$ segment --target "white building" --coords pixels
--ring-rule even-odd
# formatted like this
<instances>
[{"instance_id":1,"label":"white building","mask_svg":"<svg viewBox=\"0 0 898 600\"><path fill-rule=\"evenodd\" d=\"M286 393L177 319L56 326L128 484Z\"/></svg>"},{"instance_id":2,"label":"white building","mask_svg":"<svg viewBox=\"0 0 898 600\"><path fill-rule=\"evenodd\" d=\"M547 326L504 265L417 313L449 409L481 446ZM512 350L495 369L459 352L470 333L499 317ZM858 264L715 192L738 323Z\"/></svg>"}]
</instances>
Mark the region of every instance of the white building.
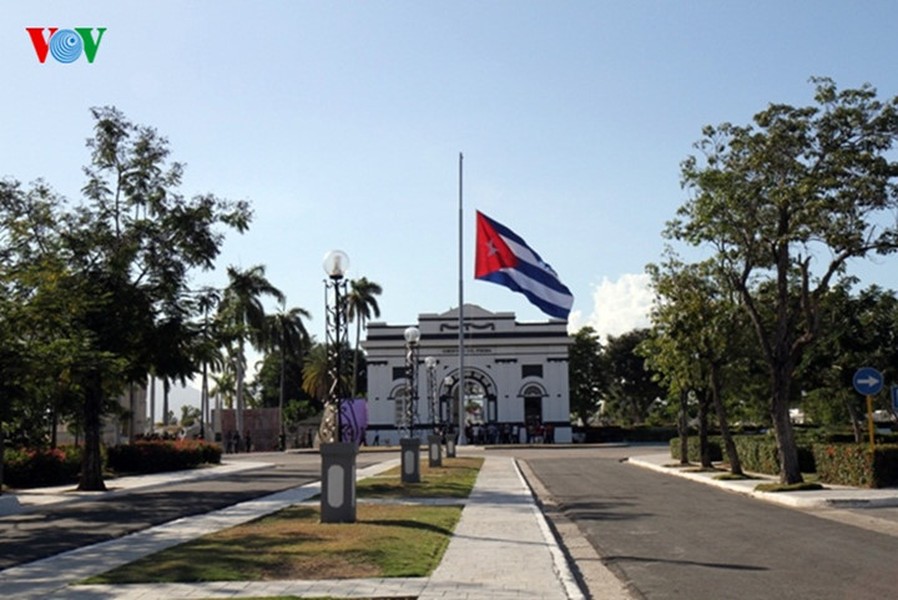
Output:
<instances>
[{"instance_id":1,"label":"white building","mask_svg":"<svg viewBox=\"0 0 898 600\"><path fill-rule=\"evenodd\" d=\"M464 353L467 438L472 434L484 443L518 441L538 441L571 443L568 370L568 350L571 340L567 333L565 321L555 320L532 323L517 323L512 312L492 313L478 306L466 304L464 310L465 329ZM418 346L417 409L413 428L415 437L423 437L430 432L432 423L453 423L457 432L459 372L458 308L442 314L420 314L416 325L420 331ZM397 444L407 411L408 384L407 347L404 332L409 325L389 325L379 321L367 325L367 338L363 345L367 355L368 397L368 444Z\"/></svg>"}]
</instances>

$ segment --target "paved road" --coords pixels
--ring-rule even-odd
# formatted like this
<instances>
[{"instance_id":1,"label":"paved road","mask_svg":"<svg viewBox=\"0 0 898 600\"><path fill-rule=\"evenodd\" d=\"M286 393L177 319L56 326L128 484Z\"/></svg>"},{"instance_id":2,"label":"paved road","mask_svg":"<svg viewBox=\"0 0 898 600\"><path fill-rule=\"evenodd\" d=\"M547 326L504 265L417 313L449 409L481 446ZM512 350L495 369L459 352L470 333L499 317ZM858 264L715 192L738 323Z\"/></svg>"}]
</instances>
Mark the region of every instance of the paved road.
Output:
<instances>
[{"instance_id":1,"label":"paved road","mask_svg":"<svg viewBox=\"0 0 898 600\"><path fill-rule=\"evenodd\" d=\"M238 473L226 477L173 484L149 489L140 489L95 500L84 499L12 516L0 517L0 570L79 547L117 537L182 517L204 513L320 479L320 457L316 454L257 453L228 457L237 460L271 463L271 467ZM359 469L384 459L376 454L361 454L356 462ZM106 483L113 490L115 485L113 480Z\"/></svg>"},{"instance_id":2,"label":"paved road","mask_svg":"<svg viewBox=\"0 0 898 600\"><path fill-rule=\"evenodd\" d=\"M572 520L609 567L625 582L634 597L652 600L674 598L702 599L709 598L845 599L860 600L898 597L898 586L891 567L898 552L898 537L846 522L864 519L864 511L828 511L821 515L784 508L673 477L664 476L620 461L637 448L520 455L554 498L565 517ZM886 509L878 514L888 521L895 509Z\"/></svg>"}]
</instances>

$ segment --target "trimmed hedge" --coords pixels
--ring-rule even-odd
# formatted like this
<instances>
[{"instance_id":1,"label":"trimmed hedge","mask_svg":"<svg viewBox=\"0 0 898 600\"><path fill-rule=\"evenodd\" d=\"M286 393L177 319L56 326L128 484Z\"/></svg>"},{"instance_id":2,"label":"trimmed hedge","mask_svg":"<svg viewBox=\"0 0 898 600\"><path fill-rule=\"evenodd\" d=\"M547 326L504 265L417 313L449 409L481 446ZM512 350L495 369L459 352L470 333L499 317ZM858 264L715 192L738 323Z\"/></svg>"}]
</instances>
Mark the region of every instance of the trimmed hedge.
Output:
<instances>
[{"instance_id":1,"label":"trimmed hedge","mask_svg":"<svg viewBox=\"0 0 898 600\"><path fill-rule=\"evenodd\" d=\"M121 474L153 473L194 468L204 464L217 464L221 462L221 448L214 444L202 441L184 440L174 441L152 440L102 449L104 467ZM56 449L6 449L4 453L3 483L14 488L31 488L78 483L81 467L82 447L64 446Z\"/></svg>"},{"instance_id":2,"label":"trimmed hedge","mask_svg":"<svg viewBox=\"0 0 898 600\"><path fill-rule=\"evenodd\" d=\"M857 487L876 488L898 486L898 444L878 444L872 456L868 446L863 444L834 442L812 443L814 437L826 440L837 436L824 435L820 436L796 436L800 471L804 473L817 473L820 481L824 483ZM744 470L763 474L778 475L780 471L777 446L773 435L740 435L733 438ZM712 458L715 462L723 460L722 439L718 436L709 436L709 444ZM688 444L690 462L700 462L698 437L689 437ZM671 457L676 460L680 459L679 437L670 441Z\"/></svg>"},{"instance_id":3,"label":"trimmed hedge","mask_svg":"<svg viewBox=\"0 0 898 600\"><path fill-rule=\"evenodd\" d=\"M109 447L108 467L118 473L154 473L194 468L207 463L217 464L221 462L221 448L216 445L196 440L154 440L150 441L139 441L132 444Z\"/></svg>"},{"instance_id":4,"label":"trimmed hedge","mask_svg":"<svg viewBox=\"0 0 898 600\"><path fill-rule=\"evenodd\" d=\"M744 471L774 475L778 475L780 471L778 451L775 439L769 435L737 435L732 437ZM815 472L816 468L813 447L811 443L799 439L798 444L798 455L800 470L807 473ZM716 435L708 438L711 456L711 460L715 462L725 460L725 452L723 448L723 439ZM699 438L690 436L688 440L690 462L700 462ZM680 460L680 442L678 437L670 441L671 455L675 460Z\"/></svg>"},{"instance_id":5,"label":"trimmed hedge","mask_svg":"<svg viewBox=\"0 0 898 600\"><path fill-rule=\"evenodd\" d=\"M722 439L718 436L708 436L709 453L712 461L717 462L723 460L722 443ZM688 449L688 462L701 463L700 446L700 441L698 436L691 436L687 439ZM680 440L679 436L670 440L671 457L677 461L681 460Z\"/></svg>"},{"instance_id":6,"label":"trimmed hedge","mask_svg":"<svg viewBox=\"0 0 898 600\"><path fill-rule=\"evenodd\" d=\"M6 449L4 453L3 478L3 483L12 487L41 487L66 484L77 482L79 478L81 465L81 447L66 446L53 449Z\"/></svg>"},{"instance_id":7,"label":"trimmed hedge","mask_svg":"<svg viewBox=\"0 0 898 600\"><path fill-rule=\"evenodd\" d=\"M815 456L818 476L822 482L859 487L878 488L898 485L898 445L894 444L877 446L872 454L868 446L860 444L816 444L813 449Z\"/></svg>"}]
</instances>

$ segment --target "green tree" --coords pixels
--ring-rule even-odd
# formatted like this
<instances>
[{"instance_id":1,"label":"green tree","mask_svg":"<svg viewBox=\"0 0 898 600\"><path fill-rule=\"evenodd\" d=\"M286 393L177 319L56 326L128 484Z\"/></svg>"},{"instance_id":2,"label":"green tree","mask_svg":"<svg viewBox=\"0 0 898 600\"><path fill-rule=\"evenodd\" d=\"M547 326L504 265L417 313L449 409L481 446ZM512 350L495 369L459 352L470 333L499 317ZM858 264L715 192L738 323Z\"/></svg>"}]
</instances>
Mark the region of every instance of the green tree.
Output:
<instances>
[{"instance_id":1,"label":"green tree","mask_svg":"<svg viewBox=\"0 0 898 600\"><path fill-rule=\"evenodd\" d=\"M294 307L287 311L282 304L279 313L267 316L267 324L269 349L277 352L279 356L279 370L278 403L280 424L279 441L279 446L283 451L286 441L286 432L284 416L286 375L286 363L289 356L299 363L304 349L310 345L310 338L302 319L310 319L312 315L306 310L299 307Z\"/></svg>"},{"instance_id":2,"label":"green tree","mask_svg":"<svg viewBox=\"0 0 898 600\"><path fill-rule=\"evenodd\" d=\"M328 354L326 345L319 343L315 343L305 357L304 361L302 387L305 392L323 404L324 404L327 398L330 387L330 379L328 367Z\"/></svg>"},{"instance_id":3,"label":"green tree","mask_svg":"<svg viewBox=\"0 0 898 600\"><path fill-rule=\"evenodd\" d=\"M584 425L588 425L600 407L601 400L605 393L607 386L607 379L605 366L603 361L602 346L595 330L588 326L580 329L573 337L572 343L569 349L569 374L571 410Z\"/></svg>"},{"instance_id":4,"label":"green tree","mask_svg":"<svg viewBox=\"0 0 898 600\"><path fill-rule=\"evenodd\" d=\"M656 374L649 369L644 358L637 353L637 347L650 336L650 329L636 329L618 336L609 336L605 345L606 364L608 369L608 391L606 399L606 412L617 421L631 425L641 424L646 421L657 400L666 397L666 393L656 381Z\"/></svg>"},{"instance_id":5,"label":"green tree","mask_svg":"<svg viewBox=\"0 0 898 600\"><path fill-rule=\"evenodd\" d=\"M101 470L100 447L101 418L111 405L110 399L121 392L130 381L144 381L154 359L147 349L164 347L163 324L174 318L173 309L179 305L191 270L213 268L224 235L220 226L245 231L251 215L245 202L231 203L207 194L188 199L176 192L184 172L181 164L168 162L168 143L154 129L133 124L114 108L93 108L94 135L87 143L92 160L85 170L84 202L68 210L57 210L53 237L56 244L55 254L66 268L53 280L44 279L40 284L48 291L53 285L65 289L68 303L62 334L76 349L69 372L83 394L81 425L84 431L84 453L79 490L105 490ZM49 237L45 228L31 231L33 237Z\"/></svg>"},{"instance_id":6,"label":"green tree","mask_svg":"<svg viewBox=\"0 0 898 600\"><path fill-rule=\"evenodd\" d=\"M816 423L837 427L849 423L858 442L863 441L866 404L863 397L853 390L853 374L860 366L874 366L882 371L885 379L894 381L898 362L898 299L894 292L873 285L852 296L850 282L832 288L824 298L822 304L820 343L809 349L798 369L803 393L802 404L806 417Z\"/></svg>"},{"instance_id":7,"label":"green tree","mask_svg":"<svg viewBox=\"0 0 898 600\"><path fill-rule=\"evenodd\" d=\"M375 296L382 294L382 286L363 277L350 282L350 290L346 298L346 316L349 322L356 322L355 350L353 354L352 383L351 395L354 399L358 392L360 341L361 330L372 316L380 317L380 310Z\"/></svg>"},{"instance_id":8,"label":"green tree","mask_svg":"<svg viewBox=\"0 0 898 600\"><path fill-rule=\"evenodd\" d=\"M270 297L279 302L284 302L284 294L265 277L265 266L258 265L245 270L240 270L234 267L228 267L227 271L229 282L224 291L219 308L219 317L224 325L225 335L233 342L232 357L235 366L236 388L236 424L238 432L244 431L243 420L243 411L245 407L245 367L246 361L245 350L247 342L256 350L263 350L269 343L267 324L262 298Z\"/></svg>"},{"instance_id":9,"label":"green tree","mask_svg":"<svg viewBox=\"0 0 898 600\"><path fill-rule=\"evenodd\" d=\"M708 262L686 265L671 254L665 264L648 266L656 296L652 313L653 333L637 350L647 358L650 366L660 373L670 392L680 398L680 427L681 443L685 437L686 399L690 391L695 392L700 402L700 444L703 467L712 467L707 427L708 402L714 407L732 474L742 475L741 463L730 430L726 407L724 403L723 372L727 365L734 361L737 349L731 340L738 339L736 328L742 324L733 314L739 309L724 287L714 278L714 265Z\"/></svg>"},{"instance_id":10,"label":"green tree","mask_svg":"<svg viewBox=\"0 0 898 600\"><path fill-rule=\"evenodd\" d=\"M770 384L770 412L781 459L781 482L802 482L789 408L795 372L805 350L817 339L820 328L820 303L823 295L843 272L850 259L894 252L898 245L898 226L881 217L898 209L898 191L895 184L898 166L889 155L898 134L898 99L881 102L871 85L840 91L830 79L814 79L816 105L798 108L776 103L754 116L754 125L736 126L728 123L706 127L697 146L704 158L688 157L682 165L683 186L692 194L665 231L669 237L696 245L709 243L716 252L715 258L730 286L740 294L743 308L749 315L768 369ZM772 319L765 321L758 297L759 281L772 282Z\"/></svg>"},{"instance_id":11,"label":"green tree","mask_svg":"<svg viewBox=\"0 0 898 600\"><path fill-rule=\"evenodd\" d=\"M207 434L205 427L210 418L211 409L210 404L209 370L217 371L224 368L226 361L222 349L225 343L220 321L211 317L221 301L221 294L219 290L205 286L194 295L195 311L199 316L199 320L193 325L196 332L191 349L191 353L194 359L201 367L200 432L200 437L205 440Z\"/></svg>"}]
</instances>

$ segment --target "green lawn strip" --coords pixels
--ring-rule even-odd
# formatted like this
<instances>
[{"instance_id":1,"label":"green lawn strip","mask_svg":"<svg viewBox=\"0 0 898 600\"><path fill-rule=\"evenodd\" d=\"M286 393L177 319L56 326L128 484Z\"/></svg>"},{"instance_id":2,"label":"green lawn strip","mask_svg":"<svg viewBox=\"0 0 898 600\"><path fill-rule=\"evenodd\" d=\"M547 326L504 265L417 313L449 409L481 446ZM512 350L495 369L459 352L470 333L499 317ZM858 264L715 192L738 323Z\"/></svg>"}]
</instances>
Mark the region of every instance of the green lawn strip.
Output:
<instances>
[{"instance_id":1,"label":"green lawn strip","mask_svg":"<svg viewBox=\"0 0 898 600\"><path fill-rule=\"evenodd\" d=\"M769 492L773 493L778 492L809 491L817 491L825 489L823 485L815 482L805 482L793 484L784 484L772 482L757 485L754 489L760 492Z\"/></svg>"},{"instance_id":2,"label":"green lawn strip","mask_svg":"<svg viewBox=\"0 0 898 600\"><path fill-rule=\"evenodd\" d=\"M250 581L292 579L330 579L384 577L426 577L439 563L463 509L459 506L441 506L361 504L357 508L357 522L349 524L321 524L318 507L295 506L249 523L209 535L143 558L88 580L91 584L157 583L221 581Z\"/></svg>"},{"instance_id":3,"label":"green lawn strip","mask_svg":"<svg viewBox=\"0 0 898 600\"><path fill-rule=\"evenodd\" d=\"M94 584L151 583L296 579L329 579L383 577L424 577L438 566L462 512L462 506L446 506L390 504L381 500L437 498L467 498L472 488L484 459L475 457L444 458L442 467L430 468L425 462L421 466L421 483L403 485L398 468L358 483L357 499L380 500L373 504L358 503L356 523L346 524L321 524L319 507L306 504L292 507L242 525L206 536L146 557L85 581Z\"/></svg>"},{"instance_id":4,"label":"green lawn strip","mask_svg":"<svg viewBox=\"0 0 898 600\"><path fill-rule=\"evenodd\" d=\"M443 459L442 466L430 468L427 461L422 461L420 467L421 483L409 484L402 484L401 479L400 467L393 468L376 477L364 479L357 484L357 499L393 499L400 500L404 498L466 498L471 492L484 459L477 457L458 457L450 459Z\"/></svg>"},{"instance_id":5,"label":"green lawn strip","mask_svg":"<svg viewBox=\"0 0 898 600\"><path fill-rule=\"evenodd\" d=\"M339 597L314 597L312 598L304 596L276 596L254 597L237 597L231 596L231 600L346 600L345 598ZM379 597L375 599L370 597L360 598L353 597L353 600L417 600L417 596L402 596L386 598L384 597Z\"/></svg>"}]
</instances>

